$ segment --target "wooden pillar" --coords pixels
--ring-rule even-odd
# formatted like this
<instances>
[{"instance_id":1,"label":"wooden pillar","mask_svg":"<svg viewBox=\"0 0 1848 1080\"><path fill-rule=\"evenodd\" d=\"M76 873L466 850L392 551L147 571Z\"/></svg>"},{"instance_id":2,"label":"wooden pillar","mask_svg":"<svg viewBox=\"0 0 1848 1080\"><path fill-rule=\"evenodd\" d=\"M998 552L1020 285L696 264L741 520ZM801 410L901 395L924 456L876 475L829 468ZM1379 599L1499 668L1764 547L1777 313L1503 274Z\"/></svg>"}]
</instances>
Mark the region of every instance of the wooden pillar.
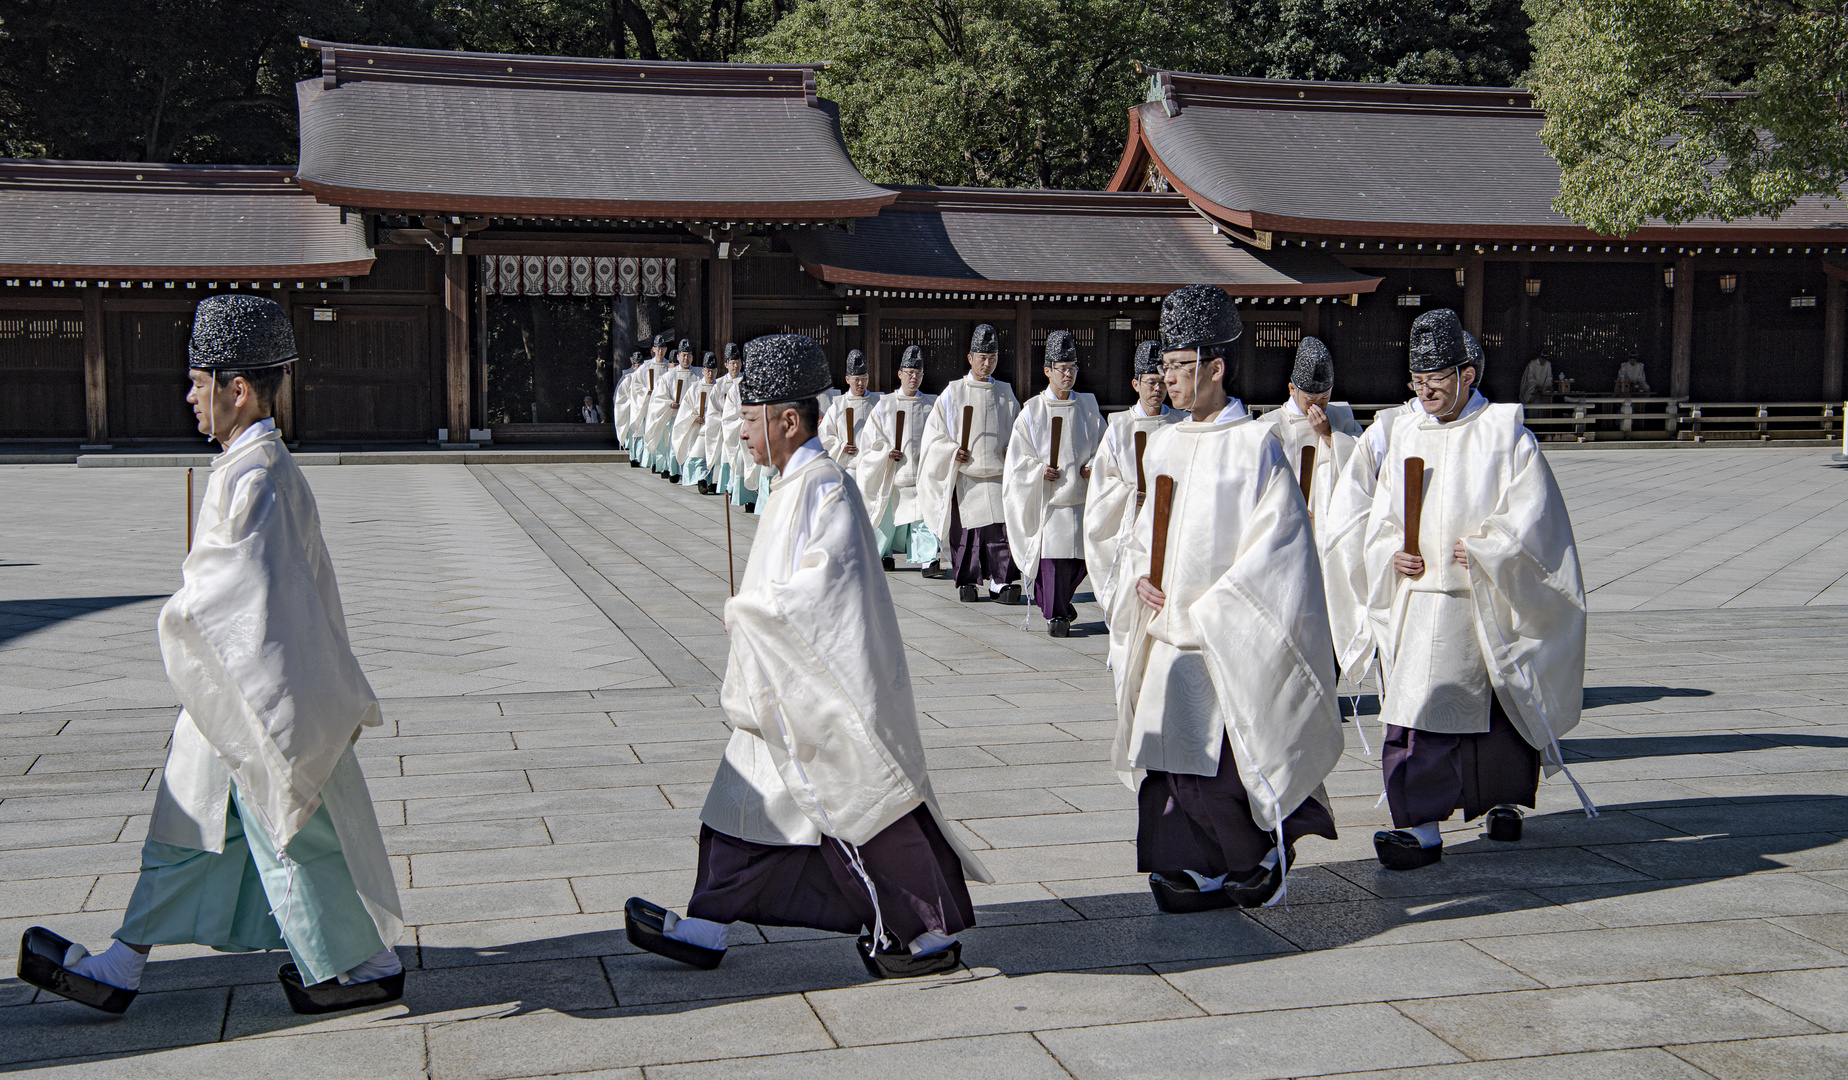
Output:
<instances>
[{"instance_id":1,"label":"wooden pillar","mask_svg":"<svg viewBox=\"0 0 1848 1080\"><path fill-rule=\"evenodd\" d=\"M451 443L467 442L470 423L470 378L468 258L460 254L443 255L444 283L444 336L448 438Z\"/></svg>"},{"instance_id":2,"label":"wooden pillar","mask_svg":"<svg viewBox=\"0 0 1848 1080\"><path fill-rule=\"evenodd\" d=\"M707 318L711 343L709 347L723 359L723 346L732 340L733 328L733 266L731 260L715 259L710 262L710 275Z\"/></svg>"},{"instance_id":3,"label":"wooden pillar","mask_svg":"<svg viewBox=\"0 0 1848 1080\"><path fill-rule=\"evenodd\" d=\"M83 311L84 385L87 423L85 449L109 449L104 315L100 286L85 285L82 299Z\"/></svg>"},{"instance_id":4,"label":"wooden pillar","mask_svg":"<svg viewBox=\"0 0 1848 1080\"><path fill-rule=\"evenodd\" d=\"M1465 264L1464 309L1462 313L1464 328L1480 342L1483 336L1482 326L1483 314L1485 261L1481 255L1471 255Z\"/></svg>"},{"instance_id":5,"label":"wooden pillar","mask_svg":"<svg viewBox=\"0 0 1848 1080\"><path fill-rule=\"evenodd\" d=\"M1530 338L1530 315L1532 303L1526 291L1526 280L1531 274L1531 263L1523 261L1518 263L1519 289L1518 293L1519 301L1515 348L1512 358L1516 365L1523 368L1531 358L1529 342ZM1555 377L1568 373L1555 370Z\"/></svg>"},{"instance_id":6,"label":"wooden pillar","mask_svg":"<svg viewBox=\"0 0 1848 1080\"><path fill-rule=\"evenodd\" d=\"M1762 399L1767 396L1762 388L1755 394L1748 388L1747 365L1747 356L1749 348L1749 313L1746 305L1747 275L1738 272L1734 290L1732 294L1731 391L1733 400L1741 401L1751 397Z\"/></svg>"},{"instance_id":7,"label":"wooden pillar","mask_svg":"<svg viewBox=\"0 0 1848 1080\"><path fill-rule=\"evenodd\" d=\"M869 370L879 381L878 388L882 390L896 389L896 365L898 358L882 348L881 303L877 296L867 296L864 302L861 317L861 349L868 358Z\"/></svg>"},{"instance_id":8,"label":"wooden pillar","mask_svg":"<svg viewBox=\"0 0 1848 1080\"><path fill-rule=\"evenodd\" d=\"M1034 364L1033 351L1033 317L1031 301L1023 298L1016 302L1015 334L1016 350L1016 368L1013 388L1018 399L1024 402L1032 393Z\"/></svg>"},{"instance_id":9,"label":"wooden pillar","mask_svg":"<svg viewBox=\"0 0 1848 1080\"><path fill-rule=\"evenodd\" d=\"M296 372L300 371L301 363L292 364L292 373L282 381L274 406L273 418L285 444L293 445L299 443L293 412L293 384ZM291 327L294 326L290 290L279 282L271 293L271 297L283 310ZM299 352L301 343L298 337L297 348Z\"/></svg>"},{"instance_id":10,"label":"wooden pillar","mask_svg":"<svg viewBox=\"0 0 1848 1080\"><path fill-rule=\"evenodd\" d=\"M1685 399L1690 396L1692 339L1694 311L1693 306L1695 282L1694 266L1692 258L1682 257L1675 261L1675 276L1671 356L1670 397Z\"/></svg>"},{"instance_id":11,"label":"wooden pillar","mask_svg":"<svg viewBox=\"0 0 1848 1080\"><path fill-rule=\"evenodd\" d=\"M680 256L676 262L676 291L675 304L677 337L691 340L696 368L707 339L704 329L706 316L701 285L703 259Z\"/></svg>"},{"instance_id":12,"label":"wooden pillar","mask_svg":"<svg viewBox=\"0 0 1848 1080\"><path fill-rule=\"evenodd\" d=\"M1844 351L1844 298L1846 290L1842 281L1832 276L1825 279L1824 304L1823 381L1823 394L1825 401L1836 402L1843 400Z\"/></svg>"}]
</instances>

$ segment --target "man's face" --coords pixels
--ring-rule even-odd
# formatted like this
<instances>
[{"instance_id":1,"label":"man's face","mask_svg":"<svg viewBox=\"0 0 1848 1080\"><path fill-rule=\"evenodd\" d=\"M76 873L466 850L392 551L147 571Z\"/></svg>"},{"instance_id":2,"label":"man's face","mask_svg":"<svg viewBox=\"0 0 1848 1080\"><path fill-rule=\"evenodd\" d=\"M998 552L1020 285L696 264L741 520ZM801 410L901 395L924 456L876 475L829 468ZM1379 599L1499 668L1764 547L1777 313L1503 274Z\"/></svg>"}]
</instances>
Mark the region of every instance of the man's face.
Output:
<instances>
[{"instance_id":1,"label":"man's face","mask_svg":"<svg viewBox=\"0 0 1848 1080\"><path fill-rule=\"evenodd\" d=\"M709 384L715 382L717 377L717 368L703 368L703 381Z\"/></svg>"},{"instance_id":2,"label":"man's face","mask_svg":"<svg viewBox=\"0 0 1848 1080\"><path fill-rule=\"evenodd\" d=\"M898 375L901 387L908 393L916 393L921 385L923 372L921 368L900 368Z\"/></svg>"},{"instance_id":3,"label":"man's face","mask_svg":"<svg viewBox=\"0 0 1848 1080\"><path fill-rule=\"evenodd\" d=\"M763 405L744 405L741 410L741 438L752 458L759 466L767 466L770 462L764 425L764 413L767 407Z\"/></svg>"},{"instance_id":4,"label":"man's face","mask_svg":"<svg viewBox=\"0 0 1848 1080\"><path fill-rule=\"evenodd\" d=\"M846 380L849 393L855 396L862 396L866 393L869 377L864 375L847 375Z\"/></svg>"},{"instance_id":5,"label":"man's face","mask_svg":"<svg viewBox=\"0 0 1848 1080\"><path fill-rule=\"evenodd\" d=\"M1427 413L1433 416L1444 417L1456 414L1467 397L1474 380L1474 369L1466 367L1457 367L1438 372L1415 374L1412 378L1412 388Z\"/></svg>"},{"instance_id":6,"label":"man's face","mask_svg":"<svg viewBox=\"0 0 1848 1080\"><path fill-rule=\"evenodd\" d=\"M185 400L192 406L199 433L208 435L215 431L227 431L233 426L239 395L249 393L248 384L239 376L227 386L213 390L214 377L211 373L193 368L189 373L191 386Z\"/></svg>"},{"instance_id":7,"label":"man's face","mask_svg":"<svg viewBox=\"0 0 1848 1080\"><path fill-rule=\"evenodd\" d=\"M665 346L651 346L652 360L659 362L665 361L668 353L668 348Z\"/></svg>"},{"instance_id":8,"label":"man's face","mask_svg":"<svg viewBox=\"0 0 1848 1080\"><path fill-rule=\"evenodd\" d=\"M978 381L985 381L991 377L998 363L999 353L978 353L970 352L968 356L970 375Z\"/></svg>"},{"instance_id":9,"label":"man's face","mask_svg":"<svg viewBox=\"0 0 1848 1080\"><path fill-rule=\"evenodd\" d=\"M726 362L727 373L732 376L737 376L741 370L742 362L740 359L728 359Z\"/></svg>"},{"instance_id":10,"label":"man's face","mask_svg":"<svg viewBox=\"0 0 1848 1080\"><path fill-rule=\"evenodd\" d=\"M1146 413L1153 413L1159 409L1167 393L1163 374L1152 373L1134 377L1132 384L1139 403Z\"/></svg>"},{"instance_id":11,"label":"man's face","mask_svg":"<svg viewBox=\"0 0 1848 1080\"><path fill-rule=\"evenodd\" d=\"M1192 410L1202 387L1223 374L1223 359L1201 360L1198 349L1168 350L1163 354L1164 380L1170 402L1179 410Z\"/></svg>"},{"instance_id":12,"label":"man's face","mask_svg":"<svg viewBox=\"0 0 1848 1080\"><path fill-rule=\"evenodd\" d=\"M1289 386L1290 395L1293 401L1302 412L1307 414L1312 406L1326 410L1332 396L1332 390L1315 394L1310 394L1302 391L1292 382Z\"/></svg>"},{"instance_id":13,"label":"man's face","mask_svg":"<svg viewBox=\"0 0 1848 1080\"><path fill-rule=\"evenodd\" d=\"M678 365L684 369L692 367L694 358L692 353L684 351L677 354L677 359Z\"/></svg>"},{"instance_id":14,"label":"man's face","mask_svg":"<svg viewBox=\"0 0 1848 1080\"><path fill-rule=\"evenodd\" d=\"M1075 384L1078 372L1078 365L1074 362L1063 362L1042 368L1047 376L1049 388L1056 394L1062 395L1069 394Z\"/></svg>"}]
</instances>

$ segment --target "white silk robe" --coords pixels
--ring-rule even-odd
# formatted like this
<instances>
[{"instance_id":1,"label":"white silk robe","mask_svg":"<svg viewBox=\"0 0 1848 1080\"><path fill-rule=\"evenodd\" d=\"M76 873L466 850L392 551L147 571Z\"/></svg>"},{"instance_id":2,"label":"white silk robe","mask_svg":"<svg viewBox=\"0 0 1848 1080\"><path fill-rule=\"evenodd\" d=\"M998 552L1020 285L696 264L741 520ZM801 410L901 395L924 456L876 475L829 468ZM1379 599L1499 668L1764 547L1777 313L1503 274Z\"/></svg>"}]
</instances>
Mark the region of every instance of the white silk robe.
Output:
<instances>
[{"instance_id":1,"label":"white silk robe","mask_svg":"<svg viewBox=\"0 0 1848 1080\"><path fill-rule=\"evenodd\" d=\"M214 461L179 588L164 606L158 620L160 647L168 676L182 704L148 831L151 840L222 854L230 786L234 779L245 801L263 819L244 826L264 829L282 851L319 807L325 804L359 895L386 945L396 942L403 929L401 907L365 780L351 748L363 728L381 724L378 702L351 649L334 571L321 534L315 497L274 428L237 443Z\"/></svg>"},{"instance_id":2,"label":"white silk robe","mask_svg":"<svg viewBox=\"0 0 1848 1080\"><path fill-rule=\"evenodd\" d=\"M863 454L864 450L860 445L861 435L881 395L876 392L858 396L850 394L839 395L827 404L818 428L818 435L826 452L838 463L852 472L856 464L855 458L845 454L845 447L851 443ZM851 437L848 430L846 413L850 408L853 413L853 425Z\"/></svg>"},{"instance_id":3,"label":"white silk robe","mask_svg":"<svg viewBox=\"0 0 1848 1080\"><path fill-rule=\"evenodd\" d=\"M650 386L655 385L668 368L665 364L649 359L625 377L618 405L621 427L617 430L625 445L640 439L644 433L648 403L651 397Z\"/></svg>"},{"instance_id":4,"label":"white silk robe","mask_svg":"<svg viewBox=\"0 0 1848 1080\"><path fill-rule=\"evenodd\" d=\"M708 459L716 482L721 468L728 460L728 450L724 438L723 422L728 398L736 398L738 393L738 378L729 374L720 374L711 388L712 393L709 401L704 429L702 435Z\"/></svg>"},{"instance_id":5,"label":"white silk robe","mask_svg":"<svg viewBox=\"0 0 1848 1080\"><path fill-rule=\"evenodd\" d=\"M1583 688L1586 616L1579 560L1563 496L1517 404L1489 404L1476 394L1459 419L1446 424L1420 411L1396 419L1365 534L1370 620L1385 676L1382 722L1449 734L1487 731L1490 692L1498 694L1512 722L1554 769L1560 764L1557 742L1579 722ZM1404 546L1403 463L1410 456L1425 460L1425 485L1419 544L1427 569L1416 579L1397 574L1390 557ZM1469 566L1457 565L1451 551L1461 541Z\"/></svg>"},{"instance_id":6,"label":"white silk robe","mask_svg":"<svg viewBox=\"0 0 1848 1080\"><path fill-rule=\"evenodd\" d=\"M1093 394L1074 393L1062 402L1047 391L1028 399L1016 418L1008 441L1002 487L1005 519L1011 554L1026 581L1033 581L1041 559L1081 559L1084 555L1083 511L1088 483L1081 471L1094 459L1106 426ZM1043 475L1052 458L1051 425L1054 417L1062 419L1058 451L1059 479L1050 483Z\"/></svg>"},{"instance_id":7,"label":"white silk robe","mask_svg":"<svg viewBox=\"0 0 1848 1080\"><path fill-rule=\"evenodd\" d=\"M924 429L936 396L921 393L911 396L896 392L881 396L865 426L854 470L871 522L896 527L924 519L918 492L918 480ZM897 438L896 417L901 411L906 415L902 448L904 459L897 463L889 459Z\"/></svg>"},{"instance_id":8,"label":"white silk robe","mask_svg":"<svg viewBox=\"0 0 1848 1080\"><path fill-rule=\"evenodd\" d=\"M1130 583L1149 573L1155 499L1148 498L1122 551L1109 622L1112 660L1117 682L1118 727L1112 762L1132 790L1148 770L1210 776L1217 772L1223 739L1230 741L1257 826L1272 830L1308 797L1327 803L1321 786L1344 750L1320 570L1305 508L1275 435L1234 401L1235 418L1209 422L1185 421L1158 429L1149 440L1144 463L1152 493L1161 474L1176 480L1162 587L1167 599L1159 615L1143 604Z\"/></svg>"},{"instance_id":9,"label":"white silk robe","mask_svg":"<svg viewBox=\"0 0 1848 1080\"><path fill-rule=\"evenodd\" d=\"M1341 676L1356 686L1364 677L1376 651L1367 615L1369 591L1365 553L1365 535L1382 463L1389 447L1392 427L1398 417L1424 409L1416 397L1401 405L1380 411L1356 443L1336 478L1329 505L1317 514L1316 531L1322 553L1331 627Z\"/></svg>"},{"instance_id":10,"label":"white silk robe","mask_svg":"<svg viewBox=\"0 0 1848 1080\"><path fill-rule=\"evenodd\" d=\"M987 871L955 838L932 796L902 638L871 528L856 485L841 467L815 449L783 476L767 502L737 594L725 607L731 647L720 700L734 731L701 813L703 823L732 837L765 844L817 845L825 835L861 845L921 805L927 805L962 861L968 877L990 881Z\"/></svg>"},{"instance_id":11,"label":"white silk robe","mask_svg":"<svg viewBox=\"0 0 1848 1080\"><path fill-rule=\"evenodd\" d=\"M1143 415L1140 403L1111 415L1093 461L1084 510L1084 555L1093 593L1106 613L1111 610L1111 598L1117 583L1117 565L1123 539L1136 521L1137 469L1134 438L1138 431L1151 438L1157 428L1186 420L1189 414L1163 406L1157 415Z\"/></svg>"},{"instance_id":12,"label":"white silk robe","mask_svg":"<svg viewBox=\"0 0 1848 1080\"><path fill-rule=\"evenodd\" d=\"M724 448L725 460L732 465L731 476L734 494L740 491L757 491L761 486L763 467L757 463L743 443L742 435L743 427L741 388L738 382L734 382L726 392L721 419L721 438Z\"/></svg>"},{"instance_id":13,"label":"white silk robe","mask_svg":"<svg viewBox=\"0 0 1848 1080\"><path fill-rule=\"evenodd\" d=\"M650 456L650 462L669 458L673 451L672 434L680 403L685 391L703 378L701 372L675 365L657 376L654 393L647 400L643 434L645 446Z\"/></svg>"},{"instance_id":14,"label":"white silk robe","mask_svg":"<svg viewBox=\"0 0 1848 1080\"><path fill-rule=\"evenodd\" d=\"M1300 478L1300 463L1303 447L1314 445L1316 450L1308 502L1319 541L1327 509L1332 499L1336 481L1350 456L1354 453L1362 429L1345 403L1331 403L1324 412L1331 424L1331 441L1325 442L1314 431L1306 414L1297 410L1293 401L1286 401L1282 407L1266 414L1263 420L1271 425L1281 444L1287 461Z\"/></svg>"},{"instance_id":15,"label":"white silk robe","mask_svg":"<svg viewBox=\"0 0 1848 1080\"><path fill-rule=\"evenodd\" d=\"M717 383L706 383L702 374L699 378L688 384L683 393L673 424L672 443L675 460L683 464L695 460L704 460L710 466L711 456L706 447L705 437L706 420L715 410ZM705 394L705 409L701 407L701 394Z\"/></svg>"},{"instance_id":16,"label":"white silk robe","mask_svg":"<svg viewBox=\"0 0 1848 1080\"><path fill-rule=\"evenodd\" d=\"M947 544L950 536L951 500L955 499L961 525L967 530L1005 521L1001 478L1005 467L1007 443L1020 406L1009 384L994 378L980 383L966 376L948 385L936 400L926 425L919 482L926 526ZM974 407L969 443L970 462L960 465L954 460L962 439L964 406Z\"/></svg>"}]
</instances>

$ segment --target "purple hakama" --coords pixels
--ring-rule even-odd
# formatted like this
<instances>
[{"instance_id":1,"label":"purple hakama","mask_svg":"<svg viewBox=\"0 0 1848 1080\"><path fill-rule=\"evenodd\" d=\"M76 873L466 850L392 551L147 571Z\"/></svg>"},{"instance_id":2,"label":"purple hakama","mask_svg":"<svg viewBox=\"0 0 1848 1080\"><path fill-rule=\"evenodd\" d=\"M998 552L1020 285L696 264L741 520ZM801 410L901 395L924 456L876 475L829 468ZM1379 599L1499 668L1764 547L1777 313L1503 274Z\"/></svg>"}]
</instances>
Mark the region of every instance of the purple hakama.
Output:
<instances>
[{"instance_id":1,"label":"purple hakama","mask_svg":"<svg viewBox=\"0 0 1848 1080\"><path fill-rule=\"evenodd\" d=\"M1525 740L1509 720L1498 698L1492 696L1489 731L1477 733L1447 734L1389 725L1382 754L1384 784L1394 827L1401 829L1448 819L1456 809L1463 809L1466 822L1501 804L1517 804L1534 808L1541 764L1540 753Z\"/></svg>"},{"instance_id":2,"label":"purple hakama","mask_svg":"<svg viewBox=\"0 0 1848 1080\"><path fill-rule=\"evenodd\" d=\"M1072 599L1086 573L1086 562L1081 558L1042 558L1039 562L1034 584L1033 596L1044 617L1049 620L1054 618L1075 619L1077 614Z\"/></svg>"},{"instance_id":3,"label":"purple hakama","mask_svg":"<svg viewBox=\"0 0 1848 1080\"><path fill-rule=\"evenodd\" d=\"M849 863L840 843L825 836L819 846L762 844L732 837L701 825L696 885L687 906L687 916L720 923L745 922L767 926L801 927L840 933L858 933L875 925L875 911L864 881ZM901 943L908 943L929 930L952 938L976 922L959 857L944 838L928 807L922 804L856 849L876 888L884 924Z\"/></svg>"},{"instance_id":4,"label":"purple hakama","mask_svg":"<svg viewBox=\"0 0 1848 1080\"><path fill-rule=\"evenodd\" d=\"M979 584L985 580L1001 585L1017 582L1021 573L1012 558L1004 523L997 522L974 529L962 528L956 497L952 494L950 526L948 540L955 583L959 586Z\"/></svg>"},{"instance_id":5,"label":"purple hakama","mask_svg":"<svg viewBox=\"0 0 1848 1080\"><path fill-rule=\"evenodd\" d=\"M1275 837L1252 821L1249 801L1227 736L1223 737L1218 772L1212 777L1154 771L1148 772L1138 792L1139 825L1137 838L1138 870L1147 873L1192 870L1206 877L1249 875L1276 846ZM1328 808L1314 798L1307 798L1282 822L1286 846L1309 833L1336 840L1336 828Z\"/></svg>"}]
</instances>

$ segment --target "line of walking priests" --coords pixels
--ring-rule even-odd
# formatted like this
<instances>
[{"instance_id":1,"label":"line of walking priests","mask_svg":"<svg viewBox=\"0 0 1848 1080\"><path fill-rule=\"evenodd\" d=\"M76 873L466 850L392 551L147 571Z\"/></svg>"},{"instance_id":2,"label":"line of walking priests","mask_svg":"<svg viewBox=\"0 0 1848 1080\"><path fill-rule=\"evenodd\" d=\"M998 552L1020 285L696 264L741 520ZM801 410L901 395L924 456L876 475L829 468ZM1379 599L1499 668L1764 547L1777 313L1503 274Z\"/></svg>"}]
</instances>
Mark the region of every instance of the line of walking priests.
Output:
<instances>
[{"instance_id":1,"label":"line of walking priests","mask_svg":"<svg viewBox=\"0 0 1848 1080\"><path fill-rule=\"evenodd\" d=\"M1517 405L1487 402L1478 390L1484 357L1449 309L1421 314L1409 334L1410 399L1362 428L1332 397L1335 365L1321 341L1303 339L1283 407L1261 421L1229 393L1242 326L1229 296L1200 284L1165 298L1158 339L1136 349L1133 406L1105 421L1091 395L1073 392L1080 359L1069 332L1046 338L1046 390L1022 405L995 372L998 336L985 324L972 333L967 374L934 397L920 393L921 355L906 349L896 393L868 394L864 357L852 353L842 394L817 343L801 335L763 336L694 368L690 343L660 336L617 386L613 411L632 464L760 514L743 579L724 611L729 643L721 700L732 733L701 813L695 887L681 908L632 897L624 909L628 939L647 952L705 969L720 965L736 921L850 933L872 977L904 977L955 969L975 914L965 881L991 878L946 822L933 793L888 573L898 556L956 584L960 600L1020 603L1023 577L1055 637L1071 633L1074 589L1087 575L1107 625L1117 727L1110 758L1138 799L1137 859L1160 909L1172 914L1277 903L1303 838L1337 836L1324 781L1345 747L1336 687L1377 673L1382 687L1383 781L1394 827L1373 837L1385 867L1412 871L1442 858L1441 822L1485 816L1491 840L1518 841L1541 774L1565 769L1559 741L1580 719L1586 612L1573 534L1561 493ZM353 743L381 710L352 652L313 496L269 417L276 392L296 354L287 314L266 298L234 294L201 303L188 356L199 430L220 444L178 590L161 611L158 638L181 708L132 895L114 942L99 955L37 926L21 941L20 978L109 1013L129 1007L151 945L193 943L228 951L288 948L279 979L297 1012L315 1013L395 1001L402 993L400 904Z\"/></svg>"}]
</instances>

